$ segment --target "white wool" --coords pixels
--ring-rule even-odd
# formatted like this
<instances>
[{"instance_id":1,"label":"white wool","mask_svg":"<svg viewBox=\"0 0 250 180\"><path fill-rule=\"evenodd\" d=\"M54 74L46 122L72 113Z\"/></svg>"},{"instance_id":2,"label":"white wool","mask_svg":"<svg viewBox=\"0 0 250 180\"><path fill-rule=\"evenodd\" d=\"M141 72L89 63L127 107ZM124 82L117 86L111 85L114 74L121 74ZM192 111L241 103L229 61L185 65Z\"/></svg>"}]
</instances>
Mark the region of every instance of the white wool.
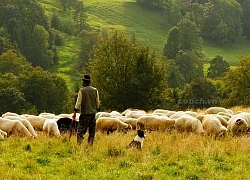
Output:
<instances>
[{"instance_id":1,"label":"white wool","mask_svg":"<svg viewBox=\"0 0 250 180\"><path fill-rule=\"evenodd\" d=\"M3 138L7 137L7 133L0 129L0 139L5 139Z\"/></svg>"},{"instance_id":2,"label":"white wool","mask_svg":"<svg viewBox=\"0 0 250 180\"><path fill-rule=\"evenodd\" d=\"M3 118L7 116L20 116L16 113L11 112L7 112L3 114L2 115Z\"/></svg>"},{"instance_id":3,"label":"white wool","mask_svg":"<svg viewBox=\"0 0 250 180\"><path fill-rule=\"evenodd\" d=\"M174 127L175 121L176 120L170 119L170 118L166 116L150 115L151 116L146 115L141 117L137 120L137 129L145 130L156 131L165 131L170 129Z\"/></svg>"},{"instance_id":4,"label":"white wool","mask_svg":"<svg viewBox=\"0 0 250 180\"><path fill-rule=\"evenodd\" d=\"M23 124L18 120L11 120L4 118L0 118L0 129L6 132L6 133L10 133L10 132L15 134L16 133L29 137L33 137L33 136Z\"/></svg>"},{"instance_id":5,"label":"white wool","mask_svg":"<svg viewBox=\"0 0 250 180\"><path fill-rule=\"evenodd\" d=\"M185 115L180 117L175 120L175 126L177 130L177 131L182 132L182 131L187 132L193 132L201 134L205 133L204 132L204 130L202 124L198 119L188 115Z\"/></svg>"},{"instance_id":6,"label":"white wool","mask_svg":"<svg viewBox=\"0 0 250 180\"><path fill-rule=\"evenodd\" d=\"M207 115L205 115L202 121L202 124L204 129L208 135L212 135L216 137L222 136L226 136L228 132L228 129L222 125L220 121L215 115L209 114Z\"/></svg>"},{"instance_id":7,"label":"white wool","mask_svg":"<svg viewBox=\"0 0 250 180\"><path fill-rule=\"evenodd\" d=\"M28 116L27 119L31 124L35 130L42 131L43 129L43 125L46 119L47 118L44 118L39 116L31 115L33 116Z\"/></svg>"},{"instance_id":8,"label":"white wool","mask_svg":"<svg viewBox=\"0 0 250 180\"><path fill-rule=\"evenodd\" d=\"M37 137L37 134L34 129L30 122L23 116L12 116L8 115L10 116L5 116L6 119L13 120L19 120L21 123L22 121L22 123L34 137Z\"/></svg>"},{"instance_id":9,"label":"white wool","mask_svg":"<svg viewBox=\"0 0 250 180\"><path fill-rule=\"evenodd\" d=\"M242 112L237 114L236 114L231 117L228 121L228 125L227 127L232 134L233 135L239 135L246 132L250 126L250 113L246 112Z\"/></svg>"},{"instance_id":10,"label":"white wool","mask_svg":"<svg viewBox=\"0 0 250 180\"><path fill-rule=\"evenodd\" d=\"M61 137L60 132L57 125L56 121L53 119L47 119L44 123L43 127L43 131L46 133L47 133L48 136L52 136Z\"/></svg>"}]
</instances>

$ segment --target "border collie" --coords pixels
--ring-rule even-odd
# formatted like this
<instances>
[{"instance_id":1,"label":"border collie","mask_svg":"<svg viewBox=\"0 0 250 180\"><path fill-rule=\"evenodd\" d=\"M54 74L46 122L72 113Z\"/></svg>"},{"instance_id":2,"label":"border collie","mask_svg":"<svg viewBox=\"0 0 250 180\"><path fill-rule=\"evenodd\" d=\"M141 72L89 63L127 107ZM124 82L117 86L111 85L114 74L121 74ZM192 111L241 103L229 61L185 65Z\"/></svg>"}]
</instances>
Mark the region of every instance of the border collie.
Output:
<instances>
[{"instance_id":1,"label":"border collie","mask_svg":"<svg viewBox=\"0 0 250 180\"><path fill-rule=\"evenodd\" d=\"M136 147L137 149L141 149L143 145L143 142L146 136L144 130L137 130L137 134L133 140L129 145L129 147Z\"/></svg>"}]
</instances>

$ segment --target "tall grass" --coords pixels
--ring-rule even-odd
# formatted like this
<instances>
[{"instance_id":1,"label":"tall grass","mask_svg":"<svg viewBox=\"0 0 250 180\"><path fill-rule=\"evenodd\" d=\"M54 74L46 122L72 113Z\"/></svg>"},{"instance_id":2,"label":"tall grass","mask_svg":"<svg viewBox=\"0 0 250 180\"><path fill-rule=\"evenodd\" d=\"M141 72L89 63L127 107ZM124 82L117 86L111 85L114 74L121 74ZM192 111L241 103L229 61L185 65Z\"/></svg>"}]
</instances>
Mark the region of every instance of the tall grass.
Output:
<instances>
[{"instance_id":1,"label":"tall grass","mask_svg":"<svg viewBox=\"0 0 250 180\"><path fill-rule=\"evenodd\" d=\"M179 134L175 132L148 132L142 149L140 150L127 148L127 146L135 136L135 130L126 134L118 133L117 132L109 135L97 133L93 147L88 147L86 141L80 146L77 145L75 136L68 140L68 134L63 135L61 139L46 137L41 133L38 139L29 139L17 137L11 137L0 141L0 164L0 175L1 179L63 179L119 179L123 180L130 179L164 179L245 179L249 178L249 160L250 140L248 136L236 137L229 136L224 139L214 139L210 137L191 134Z\"/></svg>"}]
</instances>

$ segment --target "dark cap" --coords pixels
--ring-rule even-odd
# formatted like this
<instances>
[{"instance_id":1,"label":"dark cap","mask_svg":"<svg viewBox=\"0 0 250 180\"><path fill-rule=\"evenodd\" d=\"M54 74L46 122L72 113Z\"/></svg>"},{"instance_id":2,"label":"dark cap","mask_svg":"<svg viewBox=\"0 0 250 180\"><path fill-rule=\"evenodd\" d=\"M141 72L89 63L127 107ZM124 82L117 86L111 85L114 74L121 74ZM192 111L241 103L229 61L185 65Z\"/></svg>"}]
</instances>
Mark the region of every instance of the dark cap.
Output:
<instances>
[{"instance_id":1,"label":"dark cap","mask_svg":"<svg viewBox=\"0 0 250 180\"><path fill-rule=\"evenodd\" d=\"M90 75L87 74L83 76L82 80L86 81L90 81L91 79Z\"/></svg>"}]
</instances>

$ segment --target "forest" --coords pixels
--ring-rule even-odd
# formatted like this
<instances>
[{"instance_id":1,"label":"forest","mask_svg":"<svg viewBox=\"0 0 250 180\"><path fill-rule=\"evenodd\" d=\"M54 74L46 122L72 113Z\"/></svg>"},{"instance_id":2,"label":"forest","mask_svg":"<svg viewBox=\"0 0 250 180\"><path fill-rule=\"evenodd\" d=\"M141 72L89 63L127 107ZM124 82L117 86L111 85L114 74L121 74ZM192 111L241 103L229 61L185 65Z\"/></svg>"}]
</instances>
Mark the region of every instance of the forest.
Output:
<instances>
[{"instance_id":1,"label":"forest","mask_svg":"<svg viewBox=\"0 0 250 180\"><path fill-rule=\"evenodd\" d=\"M84 1L76 0L60 0L52 1L60 13L48 13L45 7L46 1L38 0L1 0L0 7L0 113L11 112L37 114L42 112L65 113L72 113L77 93L80 87L80 79L83 74L87 73L91 74L93 81L92 85L100 90L101 110L106 111L113 110L122 111L128 108L135 108L147 110L152 110L158 108L174 110L197 109L202 109L214 106L221 106L226 107L241 106L246 107L250 105L249 95L248 91L250 87L250 55L239 57L238 63L233 65L222 56L218 54L210 60L204 53L204 41L224 47L229 47L241 41L249 41L250 35L250 0L194 0L190 1L180 0L139 0L132 2L144 9L162 13L169 27L163 48L160 53L137 39L137 34L117 29L95 28L89 23L88 12ZM67 47L67 37L75 38L74 44L78 47L74 52L72 70L66 73L72 77L68 80L57 71L61 58L62 49Z\"/></svg>"}]
</instances>

